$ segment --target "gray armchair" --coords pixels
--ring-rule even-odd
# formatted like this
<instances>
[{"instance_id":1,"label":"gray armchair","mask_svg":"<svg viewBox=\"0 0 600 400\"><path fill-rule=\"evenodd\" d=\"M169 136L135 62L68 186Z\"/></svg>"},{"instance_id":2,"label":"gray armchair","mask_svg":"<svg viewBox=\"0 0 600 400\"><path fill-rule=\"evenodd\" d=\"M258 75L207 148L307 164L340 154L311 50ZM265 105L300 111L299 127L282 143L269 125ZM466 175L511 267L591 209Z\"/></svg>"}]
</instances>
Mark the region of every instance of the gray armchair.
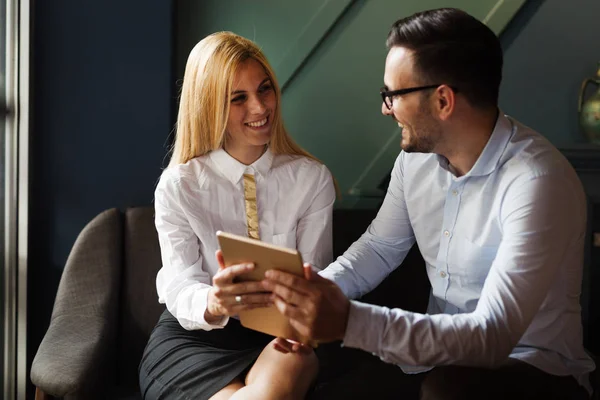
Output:
<instances>
[{"instance_id":1,"label":"gray armchair","mask_svg":"<svg viewBox=\"0 0 600 400\"><path fill-rule=\"evenodd\" d=\"M36 354L31 369L31 379L36 388L36 399L44 399L50 396L68 399L114 399L139 398L138 390L137 367L149 335L164 307L158 303L155 287L155 278L160 265L160 251L153 221L153 207L129 208L123 213L116 209L107 210L96 217L85 227L78 237L67 261L59 286L49 328Z\"/></svg>"},{"instance_id":2,"label":"gray armchair","mask_svg":"<svg viewBox=\"0 0 600 400\"><path fill-rule=\"evenodd\" d=\"M31 380L37 388L36 400L54 397L69 399L140 399L137 374L139 362L150 333L164 308L157 301L155 278L161 264L158 240L153 221L153 207L130 208L123 212L116 209L107 210L96 217L82 230L75 243L66 264L59 286L49 327L34 359L31 370ZM329 357L335 364L324 366L311 399L353 398L383 398L391 393L398 396L396 382L398 368L364 352L332 345L333 356ZM402 268L397 268L373 291L362 298L365 302L421 312L426 308L430 286L418 248L414 246L405 259ZM375 214L376 210L335 210L333 217L334 255L340 254L363 233ZM599 378L597 372L591 381L597 387Z\"/></svg>"},{"instance_id":3,"label":"gray armchair","mask_svg":"<svg viewBox=\"0 0 600 400\"><path fill-rule=\"evenodd\" d=\"M36 399L40 400L52 397L71 399L139 399L138 378L138 365L149 336L164 307L157 302L155 279L161 263L159 246L153 219L153 207L128 208L124 213L116 209L107 210L96 217L82 230L72 249L61 278L49 327L42 341L32 364L31 379L36 388ZM419 250L415 247L406 258L404 267L396 270L376 289L363 298L366 302L424 312L427 302L429 285ZM336 366L325 367L314 394L314 399L338 397L342 389L353 393L358 389L351 383L382 376L380 366L394 376L398 368L385 364L368 353L332 345ZM335 210L333 216L334 254L340 254L361 235L374 217L376 210ZM379 385L382 391L397 389ZM346 374L355 365L359 369ZM362 377L355 380L352 373Z\"/></svg>"}]
</instances>

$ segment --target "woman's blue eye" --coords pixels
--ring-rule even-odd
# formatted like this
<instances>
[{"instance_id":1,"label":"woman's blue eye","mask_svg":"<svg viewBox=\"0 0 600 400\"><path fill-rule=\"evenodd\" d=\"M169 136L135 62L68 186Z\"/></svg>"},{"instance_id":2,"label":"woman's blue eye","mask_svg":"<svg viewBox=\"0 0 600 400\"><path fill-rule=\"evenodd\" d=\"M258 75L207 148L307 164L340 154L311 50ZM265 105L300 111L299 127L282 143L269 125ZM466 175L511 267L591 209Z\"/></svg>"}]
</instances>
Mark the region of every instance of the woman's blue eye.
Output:
<instances>
[{"instance_id":1,"label":"woman's blue eye","mask_svg":"<svg viewBox=\"0 0 600 400\"><path fill-rule=\"evenodd\" d=\"M244 98L247 96L242 95L234 97L231 100L232 104L233 102L238 103L239 103L246 99Z\"/></svg>"}]
</instances>

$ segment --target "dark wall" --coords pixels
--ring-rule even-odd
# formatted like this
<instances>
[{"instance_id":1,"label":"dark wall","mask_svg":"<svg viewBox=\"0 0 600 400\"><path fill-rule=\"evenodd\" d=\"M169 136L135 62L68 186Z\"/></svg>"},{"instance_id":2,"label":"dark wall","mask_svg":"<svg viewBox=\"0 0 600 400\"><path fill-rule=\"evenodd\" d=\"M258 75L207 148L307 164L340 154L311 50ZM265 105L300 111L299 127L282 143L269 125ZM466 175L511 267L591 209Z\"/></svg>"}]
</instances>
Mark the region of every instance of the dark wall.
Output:
<instances>
[{"instance_id":1,"label":"dark wall","mask_svg":"<svg viewBox=\"0 0 600 400\"><path fill-rule=\"evenodd\" d=\"M160 173L166 150L166 141L173 124L172 63L172 2L161 0L107 0L99 1L56 0L35 2L33 44L33 123L30 145L30 203L28 293L28 368L47 328L58 283L68 254L78 233L95 215L108 208L151 204L154 186Z\"/></svg>"},{"instance_id":2,"label":"dark wall","mask_svg":"<svg viewBox=\"0 0 600 400\"><path fill-rule=\"evenodd\" d=\"M172 68L173 38L173 2L161 0L94 1L55 0L35 2L33 44L33 106L30 165L30 224L28 294L28 366L47 327L59 279L70 249L78 233L88 221L106 208L150 204L166 150L167 138L174 120L173 107L175 96ZM600 11L598 0L529 0L500 37L505 49L505 68L500 103L505 111L535 128L557 143L584 140L576 128L576 99L581 79L594 73L600 51L595 18Z\"/></svg>"},{"instance_id":3,"label":"dark wall","mask_svg":"<svg viewBox=\"0 0 600 400\"><path fill-rule=\"evenodd\" d=\"M586 143L588 138L579 130L577 107L579 90L582 80L595 75L600 56L600 48L598 16L600 12L600 0L528 0L500 37L505 50L504 77L500 95L500 105L503 111L535 129L558 146L567 146L577 143Z\"/></svg>"}]
</instances>

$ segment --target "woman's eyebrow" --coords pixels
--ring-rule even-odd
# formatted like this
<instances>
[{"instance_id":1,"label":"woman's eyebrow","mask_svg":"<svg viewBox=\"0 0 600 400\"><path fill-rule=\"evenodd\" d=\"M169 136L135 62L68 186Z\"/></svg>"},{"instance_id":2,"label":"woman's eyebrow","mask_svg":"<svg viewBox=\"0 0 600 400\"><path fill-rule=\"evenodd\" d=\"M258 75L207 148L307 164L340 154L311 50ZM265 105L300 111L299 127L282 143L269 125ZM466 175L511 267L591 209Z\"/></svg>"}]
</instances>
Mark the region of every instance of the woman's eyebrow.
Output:
<instances>
[{"instance_id":1,"label":"woman's eyebrow","mask_svg":"<svg viewBox=\"0 0 600 400\"><path fill-rule=\"evenodd\" d=\"M259 87L261 86L268 81L270 81L270 79L271 78L267 77L265 79L264 78L262 82L261 80L261 83L257 86Z\"/></svg>"},{"instance_id":2,"label":"woman's eyebrow","mask_svg":"<svg viewBox=\"0 0 600 400\"><path fill-rule=\"evenodd\" d=\"M270 81L270 79L271 78L267 77L266 78L262 80L258 86L259 87L261 86L268 81ZM232 95L244 93L247 92L244 90L238 90L231 92Z\"/></svg>"}]
</instances>

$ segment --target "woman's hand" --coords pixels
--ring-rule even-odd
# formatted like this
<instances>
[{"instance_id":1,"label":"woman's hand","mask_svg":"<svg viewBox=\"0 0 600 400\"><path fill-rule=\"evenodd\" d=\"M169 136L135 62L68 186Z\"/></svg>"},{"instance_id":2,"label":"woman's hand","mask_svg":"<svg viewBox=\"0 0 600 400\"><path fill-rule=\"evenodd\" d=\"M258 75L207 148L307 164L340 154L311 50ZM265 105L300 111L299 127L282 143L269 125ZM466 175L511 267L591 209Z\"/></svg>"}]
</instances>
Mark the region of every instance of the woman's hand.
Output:
<instances>
[{"instance_id":1,"label":"woman's hand","mask_svg":"<svg viewBox=\"0 0 600 400\"><path fill-rule=\"evenodd\" d=\"M208 321L225 316L230 316L237 315L240 311L272 305L271 297L271 293L267 292L261 282L246 282L234 283L234 279L238 276L253 270L254 264L239 264L225 267L223 256L221 250L216 250L216 257L219 264L219 271L213 278L213 286L209 292L208 299L207 315L204 317Z\"/></svg>"}]
</instances>

